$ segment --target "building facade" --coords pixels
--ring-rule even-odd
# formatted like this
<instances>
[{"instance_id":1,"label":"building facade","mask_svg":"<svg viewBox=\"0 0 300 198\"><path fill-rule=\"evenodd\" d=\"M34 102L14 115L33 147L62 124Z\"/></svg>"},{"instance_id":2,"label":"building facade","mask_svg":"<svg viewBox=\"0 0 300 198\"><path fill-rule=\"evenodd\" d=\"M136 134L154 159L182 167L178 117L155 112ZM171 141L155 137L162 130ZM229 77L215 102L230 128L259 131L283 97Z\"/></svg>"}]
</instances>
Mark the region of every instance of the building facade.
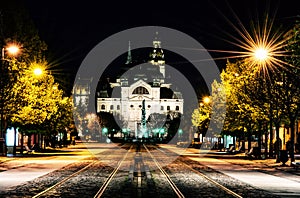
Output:
<instances>
[{"instance_id":1,"label":"building facade","mask_svg":"<svg viewBox=\"0 0 300 198\"><path fill-rule=\"evenodd\" d=\"M163 50L161 47L161 42L156 39L153 42L153 47L149 55L149 60L145 63L131 67L114 82L109 83L112 90L111 97L108 96L107 90L100 90L97 94L97 113L102 112L109 112L113 114L117 120L121 120L119 124L121 128L128 130L136 137L146 137L151 136L150 128L146 134L140 128L142 121L142 109L144 105L145 116L146 120L151 114L159 114L166 115L171 112L175 112L183 114L183 103L184 103L181 92L173 91L172 84L168 83L166 76L165 62ZM132 58L130 48L130 44L126 64L130 64L132 62Z\"/></svg>"}]
</instances>

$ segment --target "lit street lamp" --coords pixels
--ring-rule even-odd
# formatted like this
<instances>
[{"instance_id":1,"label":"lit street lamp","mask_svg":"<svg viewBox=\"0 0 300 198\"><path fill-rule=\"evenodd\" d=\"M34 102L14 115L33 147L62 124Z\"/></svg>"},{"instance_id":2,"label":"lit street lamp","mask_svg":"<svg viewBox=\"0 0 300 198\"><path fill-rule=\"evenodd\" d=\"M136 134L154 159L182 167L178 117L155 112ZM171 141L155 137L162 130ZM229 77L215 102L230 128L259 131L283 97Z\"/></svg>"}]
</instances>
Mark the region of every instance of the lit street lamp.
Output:
<instances>
[{"instance_id":1,"label":"lit street lamp","mask_svg":"<svg viewBox=\"0 0 300 198\"><path fill-rule=\"evenodd\" d=\"M39 76L43 74L43 70L40 68L35 68L33 71L34 75Z\"/></svg>"},{"instance_id":2,"label":"lit street lamp","mask_svg":"<svg viewBox=\"0 0 300 198\"><path fill-rule=\"evenodd\" d=\"M4 80L5 80L4 76L5 74L4 65L5 61L9 61L9 59L6 59L5 54L6 51L8 56L15 56L19 53L20 49L16 44L11 44L6 47L2 47L1 56L1 70L0 74L1 76L0 97L1 101L0 102L1 107L0 111L1 115L0 130L0 156L6 156L6 152L5 133L4 129L5 131L4 121L5 117L4 106L4 91L5 93L4 87L6 86Z\"/></svg>"}]
</instances>

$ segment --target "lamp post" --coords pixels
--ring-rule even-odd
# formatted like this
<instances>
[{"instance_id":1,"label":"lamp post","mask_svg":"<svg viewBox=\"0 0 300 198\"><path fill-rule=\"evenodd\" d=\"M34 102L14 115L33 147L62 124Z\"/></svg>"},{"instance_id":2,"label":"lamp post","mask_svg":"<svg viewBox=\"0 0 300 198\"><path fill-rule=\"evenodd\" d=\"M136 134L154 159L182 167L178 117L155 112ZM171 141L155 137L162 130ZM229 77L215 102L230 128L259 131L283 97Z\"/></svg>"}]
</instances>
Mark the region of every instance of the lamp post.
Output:
<instances>
[{"instance_id":1,"label":"lamp post","mask_svg":"<svg viewBox=\"0 0 300 198\"><path fill-rule=\"evenodd\" d=\"M274 49L273 49L269 46L270 47L264 46L260 46L253 51L253 57L252 57L257 64L261 67L265 67L272 63L272 57L274 60ZM269 120L270 134L270 140L269 153L269 157L273 157L273 150L274 152L273 143L274 136L273 131L273 109L271 103L270 104L269 114L270 122ZM266 82L267 88L267 92L270 98L271 98L271 80L270 78L270 82ZM277 133L276 137L277 143L279 140L279 136ZM278 146L276 149L277 150L279 150Z\"/></svg>"},{"instance_id":2,"label":"lamp post","mask_svg":"<svg viewBox=\"0 0 300 198\"><path fill-rule=\"evenodd\" d=\"M9 59L6 59L5 54L6 51L9 56L15 56L19 53L20 49L17 45L13 44L9 44L11 45L7 45L7 47L2 47L1 52L1 73L0 71L1 79L1 87L0 85L1 92L0 90L1 97L0 95L1 100L0 113L1 113L0 120L1 118L0 127L0 156L6 156L6 148L5 133L5 129L6 127L4 125L5 115L4 108L5 104L4 93L4 87L6 87L3 76L5 72L4 69L4 65L5 61L9 61Z\"/></svg>"}]
</instances>

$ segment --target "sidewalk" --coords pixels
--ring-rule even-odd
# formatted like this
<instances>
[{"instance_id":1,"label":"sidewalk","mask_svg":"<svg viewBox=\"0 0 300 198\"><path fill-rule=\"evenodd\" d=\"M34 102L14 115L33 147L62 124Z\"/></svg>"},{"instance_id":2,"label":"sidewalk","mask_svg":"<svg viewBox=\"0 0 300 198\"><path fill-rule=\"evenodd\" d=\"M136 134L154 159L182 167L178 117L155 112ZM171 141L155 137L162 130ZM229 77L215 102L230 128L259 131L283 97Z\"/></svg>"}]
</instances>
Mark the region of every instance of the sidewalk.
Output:
<instances>
[{"instance_id":1,"label":"sidewalk","mask_svg":"<svg viewBox=\"0 0 300 198\"><path fill-rule=\"evenodd\" d=\"M231 156L225 155L218 155L218 158L213 158L213 152L210 152L205 155L200 155L199 149L188 148L184 151L175 147L168 145L163 146L170 149L175 152L187 157L209 167L241 181L249 184L257 188L269 191L277 195L285 197L300 197L300 170L294 171L292 167L286 166L285 167L281 166L281 163L275 163L275 159L257 160L250 160L244 159L242 155L229 155ZM288 171L292 173L286 172Z\"/></svg>"},{"instance_id":2,"label":"sidewalk","mask_svg":"<svg viewBox=\"0 0 300 198\"><path fill-rule=\"evenodd\" d=\"M0 191L4 191L9 188L34 179L49 173L53 171L61 168L67 165L88 157L91 155L81 144L74 146L70 146L67 148L56 149L52 150L47 150L50 152L45 152L41 153L37 152L33 154L25 154L21 156L15 157L0 157Z\"/></svg>"}]
</instances>

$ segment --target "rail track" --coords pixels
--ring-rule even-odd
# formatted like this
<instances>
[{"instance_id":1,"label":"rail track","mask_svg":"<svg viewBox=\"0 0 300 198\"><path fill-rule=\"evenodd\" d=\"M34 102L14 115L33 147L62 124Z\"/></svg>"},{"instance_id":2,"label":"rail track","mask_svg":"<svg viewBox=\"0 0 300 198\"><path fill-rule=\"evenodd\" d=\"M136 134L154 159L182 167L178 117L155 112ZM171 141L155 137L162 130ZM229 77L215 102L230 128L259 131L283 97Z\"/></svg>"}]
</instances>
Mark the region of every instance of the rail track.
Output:
<instances>
[{"instance_id":1,"label":"rail track","mask_svg":"<svg viewBox=\"0 0 300 198\"><path fill-rule=\"evenodd\" d=\"M40 197L55 188L58 187L67 181L79 174L86 170L91 166L95 164L98 161L94 160L96 161L93 161L87 165L76 172L67 177L55 184L41 192L32 197L32 198L36 198Z\"/></svg>"},{"instance_id":2,"label":"rail track","mask_svg":"<svg viewBox=\"0 0 300 198\"><path fill-rule=\"evenodd\" d=\"M49 175L45 175L34 182L30 182L30 185L23 185L6 193L4 197L31 197L35 198L40 197L92 197L96 198L103 197L127 198L136 197L162 197L166 198L181 197L235 197L239 198L248 196L249 189L261 193L260 191L233 180L226 176L197 162L183 156L179 156L169 149L150 144L144 144L139 148L137 144L124 144L121 149L113 149L100 152L98 158L87 158L83 161L78 162ZM268 193L262 192L263 195L269 195ZM243 187L247 187L244 191Z\"/></svg>"},{"instance_id":3,"label":"rail track","mask_svg":"<svg viewBox=\"0 0 300 198\"><path fill-rule=\"evenodd\" d=\"M111 173L102 185L99 190L94 197L95 198L100 198L103 194L106 189L114 176L115 176L117 172L120 168L122 164L126 158L128 154L133 146L131 146L128 151L124 156L121 161L120 160L117 166Z\"/></svg>"},{"instance_id":4,"label":"rail track","mask_svg":"<svg viewBox=\"0 0 300 198\"><path fill-rule=\"evenodd\" d=\"M40 192L33 196L32 197L32 198L47 197L49 196L46 194L50 193L51 195L51 191L56 190L60 187L65 184L72 179L86 171L90 168L98 163L102 163L97 159L95 159L93 160L85 166L79 170L70 175L66 177L60 181ZM126 158L128 153L131 151L132 147L132 145L128 150L124 156L118 163L117 167L113 169L113 171L109 174L107 178L103 183L98 191L94 197L101 197L101 196L106 189L109 183L112 179L116 173L119 169L123 162Z\"/></svg>"},{"instance_id":5,"label":"rail track","mask_svg":"<svg viewBox=\"0 0 300 198\"><path fill-rule=\"evenodd\" d=\"M242 198L242 196L234 192L216 181L210 178L204 174L194 169L189 165L183 161L181 160L180 160L176 162L176 163L180 162L182 165L190 170L200 176L214 185L218 188L221 189L227 193L227 194L237 198ZM172 188L178 197L183 198L181 197L185 197L184 195L179 189L176 185L171 179L171 178L168 174L162 167L155 157L153 156L149 150L146 145L143 144L143 145L145 149L149 154L156 165L161 172L167 179ZM164 155L166 155L166 151L164 151L158 148L155 149L159 151Z\"/></svg>"},{"instance_id":6,"label":"rail track","mask_svg":"<svg viewBox=\"0 0 300 198\"><path fill-rule=\"evenodd\" d=\"M151 157L157 167L166 178L171 187L176 195L180 198L184 198L185 196L183 194L176 185L171 179L169 175L167 173L162 167L159 163L151 153L148 148L147 148L145 144L143 144L143 146L148 153Z\"/></svg>"}]
</instances>

